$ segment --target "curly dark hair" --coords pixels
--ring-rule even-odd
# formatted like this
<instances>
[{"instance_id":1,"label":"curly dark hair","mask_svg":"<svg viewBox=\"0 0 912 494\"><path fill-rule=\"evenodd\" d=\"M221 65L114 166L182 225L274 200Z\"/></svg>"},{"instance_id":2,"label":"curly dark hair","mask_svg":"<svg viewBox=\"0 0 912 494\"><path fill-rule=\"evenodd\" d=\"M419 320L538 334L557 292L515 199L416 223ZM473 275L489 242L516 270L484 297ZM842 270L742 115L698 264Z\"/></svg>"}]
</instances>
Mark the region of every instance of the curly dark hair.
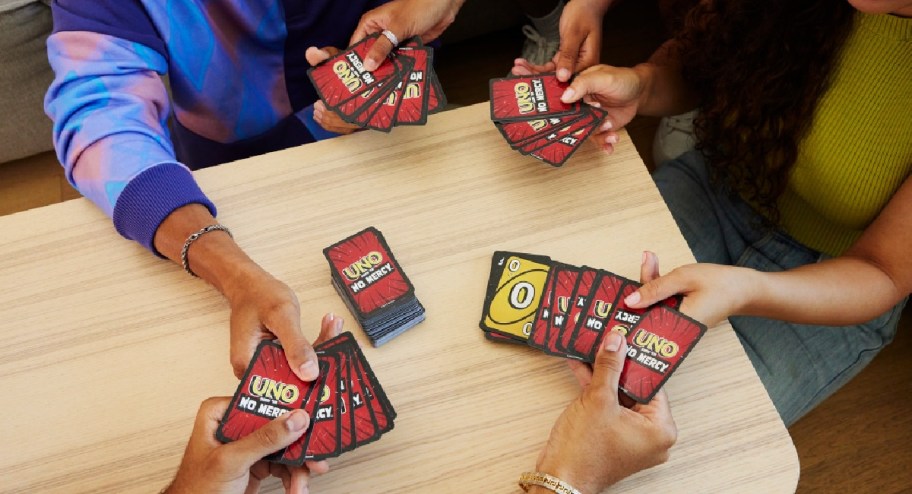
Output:
<instances>
[{"instance_id":1,"label":"curly dark hair","mask_svg":"<svg viewBox=\"0 0 912 494\"><path fill-rule=\"evenodd\" d=\"M684 16L676 36L685 78L699 97L700 111L694 123L697 146L707 156L711 179L758 207L770 226L778 224L779 214L775 203L787 185L790 170L797 157L799 143L810 127L818 100L827 88L832 68L852 26L855 9L845 0L714 0L701 2Z\"/></svg>"}]
</instances>

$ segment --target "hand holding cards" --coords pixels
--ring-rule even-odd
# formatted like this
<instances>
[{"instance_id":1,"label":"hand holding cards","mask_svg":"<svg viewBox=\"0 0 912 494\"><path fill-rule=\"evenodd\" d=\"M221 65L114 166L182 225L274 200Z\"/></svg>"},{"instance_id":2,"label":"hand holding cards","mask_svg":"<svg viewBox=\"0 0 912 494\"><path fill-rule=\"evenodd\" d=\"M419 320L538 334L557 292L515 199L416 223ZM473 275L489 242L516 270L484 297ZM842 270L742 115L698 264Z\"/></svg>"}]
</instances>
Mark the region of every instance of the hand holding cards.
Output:
<instances>
[{"instance_id":1,"label":"hand holding cards","mask_svg":"<svg viewBox=\"0 0 912 494\"><path fill-rule=\"evenodd\" d=\"M433 49L422 45L420 38L412 38L393 51L375 71L369 72L363 67L364 57L379 35L374 34L310 69L308 74L318 94L328 108L334 111L346 122L386 132L398 125L425 125L428 115L439 112L446 104L446 99L433 68Z\"/></svg>"},{"instance_id":2,"label":"hand holding cards","mask_svg":"<svg viewBox=\"0 0 912 494\"><path fill-rule=\"evenodd\" d=\"M375 228L370 227L325 249L324 254L330 265L333 285L375 346L379 346L424 320L424 308L414 295L414 287L394 257L381 232Z\"/></svg>"},{"instance_id":3,"label":"hand holding cards","mask_svg":"<svg viewBox=\"0 0 912 494\"><path fill-rule=\"evenodd\" d=\"M617 331L625 335L628 345L627 358L619 387L633 399L644 403L650 401L706 331L706 326L675 310L681 303L680 297L672 297L645 309L628 308L623 300L642 285L636 282L604 270L562 264L544 256L499 251L494 253L480 326L488 340L525 344L541 350L547 354L593 363L599 346L606 331Z\"/></svg>"},{"instance_id":4,"label":"hand holding cards","mask_svg":"<svg viewBox=\"0 0 912 494\"><path fill-rule=\"evenodd\" d=\"M600 124L607 114L604 110L579 102L563 103L560 98L570 83L561 82L552 73L527 76L519 76L490 80L490 91L491 117L498 129L513 149L558 167L563 165L582 143Z\"/></svg>"},{"instance_id":5,"label":"hand holding cards","mask_svg":"<svg viewBox=\"0 0 912 494\"><path fill-rule=\"evenodd\" d=\"M298 440L283 450L267 457L268 460L288 465L300 466L306 461L315 461L330 458L376 440L383 434L392 429L396 413L352 335L346 332L315 347L320 367L320 375L314 382L304 382L297 378L291 370L282 347L276 341L265 341L260 344L236 392L216 434L221 442L231 442L246 436L275 418L295 409L304 409L310 417L309 430Z\"/></svg>"}]
</instances>

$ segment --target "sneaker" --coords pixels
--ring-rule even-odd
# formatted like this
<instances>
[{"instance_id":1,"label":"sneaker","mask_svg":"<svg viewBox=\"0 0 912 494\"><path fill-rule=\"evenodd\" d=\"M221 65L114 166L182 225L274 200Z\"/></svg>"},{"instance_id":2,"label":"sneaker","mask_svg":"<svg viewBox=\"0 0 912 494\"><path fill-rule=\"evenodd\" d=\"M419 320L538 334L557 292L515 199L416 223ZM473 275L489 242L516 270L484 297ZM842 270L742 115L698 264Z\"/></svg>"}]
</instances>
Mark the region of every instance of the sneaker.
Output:
<instances>
[{"instance_id":1,"label":"sneaker","mask_svg":"<svg viewBox=\"0 0 912 494\"><path fill-rule=\"evenodd\" d=\"M546 63L552 59L559 49L560 41L559 37L555 39L550 39L543 36L536 29L530 25L523 25L522 31L526 38L523 47L521 56L532 64L539 65Z\"/></svg>"},{"instance_id":2,"label":"sneaker","mask_svg":"<svg viewBox=\"0 0 912 494\"><path fill-rule=\"evenodd\" d=\"M693 133L693 120L696 115L697 109L686 113L661 119L653 143L653 159L657 165L669 160L674 159L694 148L695 140Z\"/></svg>"}]
</instances>

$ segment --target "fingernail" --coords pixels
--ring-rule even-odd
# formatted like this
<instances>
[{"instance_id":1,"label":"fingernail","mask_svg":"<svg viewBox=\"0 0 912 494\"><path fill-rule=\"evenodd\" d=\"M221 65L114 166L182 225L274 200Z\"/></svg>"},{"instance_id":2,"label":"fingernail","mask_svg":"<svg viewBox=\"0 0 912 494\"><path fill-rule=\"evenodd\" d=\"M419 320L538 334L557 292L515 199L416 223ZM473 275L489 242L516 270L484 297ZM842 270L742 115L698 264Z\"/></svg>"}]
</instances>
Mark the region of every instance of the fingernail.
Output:
<instances>
[{"instance_id":1,"label":"fingernail","mask_svg":"<svg viewBox=\"0 0 912 494\"><path fill-rule=\"evenodd\" d=\"M616 135L611 135L606 137L605 142L610 144L614 144L618 142L618 136Z\"/></svg>"},{"instance_id":2,"label":"fingernail","mask_svg":"<svg viewBox=\"0 0 912 494\"><path fill-rule=\"evenodd\" d=\"M327 313L326 317L327 321L332 321L336 318L335 317L334 313L330 312L331 313Z\"/></svg>"},{"instance_id":3,"label":"fingernail","mask_svg":"<svg viewBox=\"0 0 912 494\"><path fill-rule=\"evenodd\" d=\"M559 80L563 81L567 81L570 77L570 75L571 75L569 70L565 68L562 68L557 71L557 76Z\"/></svg>"},{"instance_id":4,"label":"fingernail","mask_svg":"<svg viewBox=\"0 0 912 494\"><path fill-rule=\"evenodd\" d=\"M597 101L593 101L589 103L589 105L596 108L600 108L601 106L601 104ZM609 127L610 129L610 125L609 123Z\"/></svg>"},{"instance_id":5,"label":"fingernail","mask_svg":"<svg viewBox=\"0 0 912 494\"><path fill-rule=\"evenodd\" d=\"M619 350L623 339L623 336L619 333L615 331L609 331L604 338L604 349L611 352L615 352Z\"/></svg>"},{"instance_id":6,"label":"fingernail","mask_svg":"<svg viewBox=\"0 0 912 494\"><path fill-rule=\"evenodd\" d=\"M602 124L601 129L602 131L606 131L610 130L613 126L612 122L607 120Z\"/></svg>"},{"instance_id":7,"label":"fingernail","mask_svg":"<svg viewBox=\"0 0 912 494\"><path fill-rule=\"evenodd\" d=\"M561 101L567 102L574 97L576 93L574 89L572 87L568 87L565 91L561 97Z\"/></svg>"},{"instance_id":8,"label":"fingernail","mask_svg":"<svg viewBox=\"0 0 912 494\"><path fill-rule=\"evenodd\" d=\"M642 255L642 259L641 263L644 264L646 264L648 260L648 251L643 251Z\"/></svg>"},{"instance_id":9,"label":"fingernail","mask_svg":"<svg viewBox=\"0 0 912 494\"><path fill-rule=\"evenodd\" d=\"M335 331L341 331L343 324L343 320L340 316L334 320L334 327Z\"/></svg>"},{"instance_id":10,"label":"fingernail","mask_svg":"<svg viewBox=\"0 0 912 494\"><path fill-rule=\"evenodd\" d=\"M294 432L300 431L307 426L309 421L306 412L300 409L290 411L286 420L286 426L289 431Z\"/></svg>"},{"instance_id":11,"label":"fingernail","mask_svg":"<svg viewBox=\"0 0 912 494\"><path fill-rule=\"evenodd\" d=\"M627 306L631 306L636 304L640 302L641 298L639 291L636 291L627 296L624 301Z\"/></svg>"},{"instance_id":12,"label":"fingernail","mask_svg":"<svg viewBox=\"0 0 912 494\"><path fill-rule=\"evenodd\" d=\"M376 70L378 66L378 62L375 59L369 58L364 61L364 68L369 72Z\"/></svg>"},{"instance_id":13,"label":"fingernail","mask_svg":"<svg viewBox=\"0 0 912 494\"><path fill-rule=\"evenodd\" d=\"M318 377L319 373L319 369L316 360L309 360L300 366L299 369L300 376L305 380L310 381Z\"/></svg>"}]
</instances>

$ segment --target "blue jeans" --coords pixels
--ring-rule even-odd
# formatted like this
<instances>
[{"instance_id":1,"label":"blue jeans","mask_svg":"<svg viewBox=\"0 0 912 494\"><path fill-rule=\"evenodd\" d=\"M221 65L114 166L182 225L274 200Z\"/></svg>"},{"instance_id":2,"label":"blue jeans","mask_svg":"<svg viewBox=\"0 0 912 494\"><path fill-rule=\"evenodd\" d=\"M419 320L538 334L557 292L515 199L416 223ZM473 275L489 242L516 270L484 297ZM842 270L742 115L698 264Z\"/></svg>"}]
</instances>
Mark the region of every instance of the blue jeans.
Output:
<instances>
[{"instance_id":1,"label":"blue jeans","mask_svg":"<svg viewBox=\"0 0 912 494\"><path fill-rule=\"evenodd\" d=\"M805 325L754 317L734 316L729 320L785 424L789 426L846 383L866 366L880 350L892 341L906 299L889 311L864 324L840 327ZM710 185L703 155L698 151L691 151L674 160L666 162L652 176L698 262L743 266L766 272L782 271L822 260L828 257L805 246L781 231L764 228L757 213L744 201L719 192ZM847 289L856 290L850 280L846 280Z\"/></svg>"}]
</instances>

